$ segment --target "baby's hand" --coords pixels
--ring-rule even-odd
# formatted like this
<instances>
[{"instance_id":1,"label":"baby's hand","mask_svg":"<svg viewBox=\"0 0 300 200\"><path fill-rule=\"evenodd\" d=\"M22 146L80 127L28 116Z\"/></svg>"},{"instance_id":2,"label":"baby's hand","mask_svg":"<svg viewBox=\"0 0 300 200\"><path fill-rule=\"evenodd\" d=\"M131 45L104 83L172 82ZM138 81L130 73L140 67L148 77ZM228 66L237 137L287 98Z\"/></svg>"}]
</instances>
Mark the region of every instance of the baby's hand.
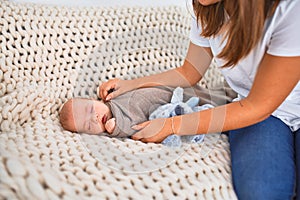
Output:
<instances>
[{"instance_id":1,"label":"baby's hand","mask_svg":"<svg viewBox=\"0 0 300 200\"><path fill-rule=\"evenodd\" d=\"M116 123L115 120L115 118L112 118L110 119L106 122L105 127L106 131L110 134L114 131Z\"/></svg>"}]
</instances>

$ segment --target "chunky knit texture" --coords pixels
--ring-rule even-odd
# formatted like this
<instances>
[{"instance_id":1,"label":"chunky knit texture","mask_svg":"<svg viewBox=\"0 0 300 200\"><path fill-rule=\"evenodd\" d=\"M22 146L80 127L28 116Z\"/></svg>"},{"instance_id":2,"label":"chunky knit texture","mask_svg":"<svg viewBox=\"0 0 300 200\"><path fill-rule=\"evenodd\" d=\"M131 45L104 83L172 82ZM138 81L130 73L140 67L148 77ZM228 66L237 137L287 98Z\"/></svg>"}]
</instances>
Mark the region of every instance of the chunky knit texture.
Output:
<instances>
[{"instance_id":1,"label":"chunky knit texture","mask_svg":"<svg viewBox=\"0 0 300 200\"><path fill-rule=\"evenodd\" d=\"M229 151L227 138L218 134L207 135L203 143L199 144L187 145L179 149L167 148L160 144L146 144L137 141L77 134L63 130L59 123L58 114L63 102L72 97L96 97L96 89L99 83L115 77L129 79L160 72L181 65L185 55L188 43L190 13L184 8L171 6L146 8L136 7L87 8L46 6L30 4L18 4L4 0L0 0L0 183L0 199L164 199L237 199L232 189ZM213 65L200 84L209 87L222 83L223 79Z\"/></svg>"}]
</instances>

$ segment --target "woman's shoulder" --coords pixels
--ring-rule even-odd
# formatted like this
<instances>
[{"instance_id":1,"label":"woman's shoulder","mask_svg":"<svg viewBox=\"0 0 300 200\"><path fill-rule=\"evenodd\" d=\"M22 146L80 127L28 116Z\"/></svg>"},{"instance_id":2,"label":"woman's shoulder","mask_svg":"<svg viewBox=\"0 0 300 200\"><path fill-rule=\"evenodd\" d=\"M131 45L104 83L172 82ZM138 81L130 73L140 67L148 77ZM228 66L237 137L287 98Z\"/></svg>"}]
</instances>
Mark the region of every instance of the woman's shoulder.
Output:
<instances>
[{"instance_id":1,"label":"woman's shoulder","mask_svg":"<svg viewBox=\"0 0 300 200\"><path fill-rule=\"evenodd\" d=\"M300 15L300 1L298 0L281 0L278 5L275 11L273 16L282 17L291 17L295 15L298 16Z\"/></svg>"},{"instance_id":2,"label":"woman's shoulder","mask_svg":"<svg viewBox=\"0 0 300 200\"><path fill-rule=\"evenodd\" d=\"M300 56L300 36L299 38L300 30L300 0L281 0L273 15L267 20L267 24L265 32L265 38L269 38L268 47L267 53L277 56Z\"/></svg>"}]
</instances>

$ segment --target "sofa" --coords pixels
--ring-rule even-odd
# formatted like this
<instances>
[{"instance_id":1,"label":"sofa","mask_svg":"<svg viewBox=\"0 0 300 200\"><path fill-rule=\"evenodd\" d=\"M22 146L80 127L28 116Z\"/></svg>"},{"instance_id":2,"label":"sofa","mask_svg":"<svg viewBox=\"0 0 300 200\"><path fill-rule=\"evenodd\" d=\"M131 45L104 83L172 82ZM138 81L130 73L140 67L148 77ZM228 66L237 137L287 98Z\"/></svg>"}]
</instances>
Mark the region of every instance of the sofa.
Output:
<instances>
[{"instance_id":1,"label":"sofa","mask_svg":"<svg viewBox=\"0 0 300 200\"><path fill-rule=\"evenodd\" d=\"M121 139L102 136L73 133L63 129L59 122L59 111L66 100L73 97L84 97L97 98L96 91L99 84L113 78L130 79L161 72L181 65L188 47L191 13L190 9L177 6L149 7L137 7L133 6L123 7L93 7L59 6L12 2L7 0L1 0L0 11L0 168L0 199L152 199L236 199L231 180L230 155L227 135L218 133L206 135L203 142L199 144L186 144L179 148L170 148L160 144L144 143L125 138ZM222 85L224 80L213 62L200 83L203 87L210 88Z\"/></svg>"}]
</instances>

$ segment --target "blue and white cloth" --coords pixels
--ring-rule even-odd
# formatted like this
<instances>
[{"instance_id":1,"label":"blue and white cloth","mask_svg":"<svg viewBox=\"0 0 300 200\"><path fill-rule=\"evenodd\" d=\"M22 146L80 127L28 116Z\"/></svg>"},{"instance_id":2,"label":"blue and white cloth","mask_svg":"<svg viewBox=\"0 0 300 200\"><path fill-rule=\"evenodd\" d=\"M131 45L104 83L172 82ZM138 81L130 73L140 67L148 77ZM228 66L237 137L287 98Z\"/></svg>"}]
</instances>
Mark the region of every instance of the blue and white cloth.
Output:
<instances>
[{"instance_id":1,"label":"blue and white cloth","mask_svg":"<svg viewBox=\"0 0 300 200\"><path fill-rule=\"evenodd\" d=\"M184 102L183 101L183 88L179 87L177 87L173 92L172 98L170 103L163 105L159 107L150 114L149 119L150 120L158 118L167 118L180 115L186 114L203 110L208 109L214 107L210 104L205 104L201 106L198 106L199 102L199 97L191 97L188 101ZM179 136L174 134L169 136L163 140L162 144L163 144L170 147L181 147L182 143L182 142L187 143L200 143L204 140L204 135L191 135Z\"/></svg>"}]
</instances>

